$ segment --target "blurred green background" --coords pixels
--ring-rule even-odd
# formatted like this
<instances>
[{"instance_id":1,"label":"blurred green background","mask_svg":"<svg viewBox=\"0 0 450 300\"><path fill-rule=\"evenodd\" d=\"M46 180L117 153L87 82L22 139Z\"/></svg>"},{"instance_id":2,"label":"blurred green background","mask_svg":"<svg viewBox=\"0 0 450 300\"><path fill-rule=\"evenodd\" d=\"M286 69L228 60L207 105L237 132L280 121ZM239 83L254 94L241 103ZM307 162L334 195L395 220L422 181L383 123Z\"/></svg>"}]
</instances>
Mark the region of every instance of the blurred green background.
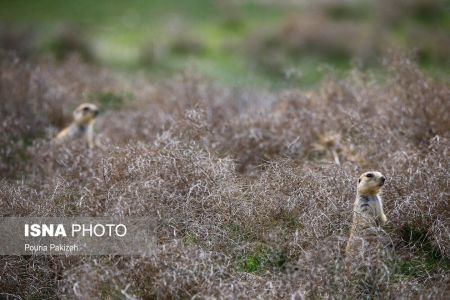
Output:
<instances>
[{"instance_id":1,"label":"blurred green background","mask_svg":"<svg viewBox=\"0 0 450 300\"><path fill-rule=\"evenodd\" d=\"M422 68L432 76L449 78L450 54L450 0L381 0L377 1L325 0L318 1L286 0L223 0L143 1L95 0L59 1L41 0L37 1L0 1L0 46L3 51L13 51L28 59L50 59L62 61L76 54L89 63L108 67L125 72L143 72L156 78L164 78L190 68L224 84L274 89L286 87L311 87L326 76L343 76L354 67L371 69L377 71L384 53L392 49L400 49L413 52Z\"/></svg>"}]
</instances>

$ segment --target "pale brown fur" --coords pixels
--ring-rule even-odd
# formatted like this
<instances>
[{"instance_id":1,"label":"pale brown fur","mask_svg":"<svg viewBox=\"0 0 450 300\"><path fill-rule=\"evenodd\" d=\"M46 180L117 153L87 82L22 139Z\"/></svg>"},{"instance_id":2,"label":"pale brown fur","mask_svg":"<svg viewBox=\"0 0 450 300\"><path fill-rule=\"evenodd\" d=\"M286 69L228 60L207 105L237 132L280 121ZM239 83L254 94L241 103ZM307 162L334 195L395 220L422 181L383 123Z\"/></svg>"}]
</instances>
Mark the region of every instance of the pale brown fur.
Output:
<instances>
[{"instance_id":1,"label":"pale brown fur","mask_svg":"<svg viewBox=\"0 0 450 300\"><path fill-rule=\"evenodd\" d=\"M96 105L89 103L84 103L77 107L73 114L73 122L67 127L60 132L58 134L55 138L55 142L59 144L67 142L71 140L78 139L84 139L87 143L90 149L94 147L94 123L99 111Z\"/></svg>"},{"instance_id":2,"label":"pale brown fur","mask_svg":"<svg viewBox=\"0 0 450 300\"><path fill-rule=\"evenodd\" d=\"M380 172L370 171L361 175L358 181L357 190L357 194L353 209L353 219L349 238L346 249L346 255L347 259L364 258L373 254L377 254L379 250L383 248L382 242L379 234L381 230L378 226L386 224L387 219L383 211L382 200L380 196L380 191L385 182L385 178Z\"/></svg>"}]
</instances>

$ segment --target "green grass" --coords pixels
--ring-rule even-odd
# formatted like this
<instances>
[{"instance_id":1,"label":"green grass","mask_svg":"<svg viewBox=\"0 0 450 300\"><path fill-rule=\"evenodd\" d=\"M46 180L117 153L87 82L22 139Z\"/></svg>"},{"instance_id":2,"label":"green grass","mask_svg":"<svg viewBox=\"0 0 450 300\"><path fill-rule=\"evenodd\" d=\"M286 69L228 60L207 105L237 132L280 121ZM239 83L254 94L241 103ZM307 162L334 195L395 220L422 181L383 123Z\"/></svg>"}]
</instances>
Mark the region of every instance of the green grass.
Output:
<instances>
[{"instance_id":1,"label":"green grass","mask_svg":"<svg viewBox=\"0 0 450 300\"><path fill-rule=\"evenodd\" d=\"M122 109L124 105L128 102L132 101L134 97L133 94L129 93L124 93L118 94L113 92L107 91L109 92L104 92L99 94L95 97L98 101L100 104L100 109L101 111L112 110L116 111Z\"/></svg>"},{"instance_id":2,"label":"green grass","mask_svg":"<svg viewBox=\"0 0 450 300\"><path fill-rule=\"evenodd\" d=\"M402 240L410 246L412 246L415 250L416 254L413 258L401 259L397 262L394 275L401 280L408 279L419 279L428 278L429 275L439 271L450 272L450 260L444 257L436 247L432 244L426 231L423 230L412 225L407 225L401 229Z\"/></svg>"},{"instance_id":3,"label":"green grass","mask_svg":"<svg viewBox=\"0 0 450 300\"><path fill-rule=\"evenodd\" d=\"M274 268L282 268L285 264L287 260L286 254L281 251L276 251L261 243L257 245L251 250L247 253L243 254L238 260L239 263L236 269L241 272L254 273L262 273L270 270Z\"/></svg>"},{"instance_id":4,"label":"green grass","mask_svg":"<svg viewBox=\"0 0 450 300\"><path fill-rule=\"evenodd\" d=\"M302 8L260 4L250 1L241 3L238 8L224 8L216 5L214 1L202 0L169 1L157 0L149 1L91 0L67 1L8 1L0 0L0 19L31 27L37 31L42 51L53 51L51 46L58 27L64 24L73 24L88 34L97 62L121 71L132 71L143 70L156 78L171 76L190 65L207 76L227 85L250 86L277 89L287 87L297 87L308 88L313 87L327 75L342 77L352 66L348 58L315 56L315 53L303 53L298 57L288 57L279 67L255 67L246 55L243 46L252 35L264 28L269 29L276 29L293 13L301 12ZM392 30L392 36L409 49L408 42L404 41L406 33L404 28L418 24L422 26L450 28L450 15L446 9L436 17L430 19L429 15L414 17L408 19ZM364 24L371 22L372 15L365 1L353 7L343 8L338 6L326 12L331 19L351 19ZM201 41L203 50L196 54L171 51L170 48L184 35L193 35ZM165 51L159 61L145 65L141 60L142 48L150 43L165 47ZM432 62L422 65L425 70L436 76L449 76L448 67Z\"/></svg>"},{"instance_id":5,"label":"green grass","mask_svg":"<svg viewBox=\"0 0 450 300\"><path fill-rule=\"evenodd\" d=\"M109 286L105 284L100 288L100 299L105 300L114 299L118 299L123 298L123 294L119 291L112 287Z\"/></svg>"},{"instance_id":6,"label":"green grass","mask_svg":"<svg viewBox=\"0 0 450 300\"><path fill-rule=\"evenodd\" d=\"M406 278L410 279L415 278L426 278L431 274L437 271L441 271L450 272L450 260L446 259L436 259L430 256L423 258L419 258L417 257L406 260L400 261L397 265L397 270L396 275L400 278Z\"/></svg>"},{"instance_id":7,"label":"green grass","mask_svg":"<svg viewBox=\"0 0 450 300\"><path fill-rule=\"evenodd\" d=\"M252 69L243 56L242 49L237 49L247 35L264 27L276 27L285 13L282 9L249 3L242 5L236 16L238 23L230 26L227 22L227 15L213 5L213 1L201 0L191 0L179 2L171 1L108 1L102 0L94 2L85 0L64 2L44 0L45 1L0 1L0 18L34 26L38 24L37 28L44 41L42 46L46 52L51 48L53 27L63 24L75 24L89 33L98 61L103 64L119 69L131 71L142 69L158 76L168 76L190 65L207 76L226 84L277 88L280 82L293 82L292 80L257 69ZM139 59L141 48L150 41L156 43L173 43L176 38L171 32L171 28L176 22L203 42L206 50L198 55L184 55L180 53L169 53L164 55L160 62L150 67L142 65ZM315 65L303 60L299 65L304 75L298 83L307 86L318 81L321 77Z\"/></svg>"}]
</instances>

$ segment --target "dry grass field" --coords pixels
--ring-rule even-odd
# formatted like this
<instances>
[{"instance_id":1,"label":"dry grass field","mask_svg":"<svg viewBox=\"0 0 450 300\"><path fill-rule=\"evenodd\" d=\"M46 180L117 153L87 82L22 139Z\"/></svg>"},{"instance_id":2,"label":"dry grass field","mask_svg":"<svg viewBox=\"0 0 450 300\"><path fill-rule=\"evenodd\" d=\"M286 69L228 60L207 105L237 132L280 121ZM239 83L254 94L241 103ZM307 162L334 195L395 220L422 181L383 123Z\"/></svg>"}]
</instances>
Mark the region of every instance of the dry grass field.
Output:
<instances>
[{"instance_id":1,"label":"dry grass field","mask_svg":"<svg viewBox=\"0 0 450 300\"><path fill-rule=\"evenodd\" d=\"M92 0L62 1L0 1L0 217L59 217L86 216L147 217L156 221L156 244L151 255L117 256L0 256L0 299L447 299L450 292L450 7L446 0L314 1L225 1L221 0L147 1ZM389 241L389 251L349 261L345 254L359 175L368 170L378 170L387 177L382 196L388 223L377 232ZM83 102L95 103L100 110L95 129L98 146L91 151L82 143L54 144L51 139L72 120L72 111Z\"/></svg>"},{"instance_id":2,"label":"dry grass field","mask_svg":"<svg viewBox=\"0 0 450 300\"><path fill-rule=\"evenodd\" d=\"M152 81L140 75L125 76L102 67L86 64L74 57L58 64L50 61L31 62L7 55L2 56L0 70L0 174L1 216L149 216L157 220L157 246L152 256L67 256L0 256L0 292L2 298L19 299L84 299L285 298L444 299L450 290L449 130L450 122L449 83L427 78L406 54L392 53L384 60L386 76L381 79L367 71L353 70L346 79L325 78L316 89L305 92L293 88L274 92L245 91L221 86L189 70L162 81ZM357 176L370 168L381 171L388 177L383 196L388 223L383 229L393 242L395 252L392 258L375 262L360 261L354 273L345 272L342 253L349 233ZM57 147L49 142L56 132L70 121L71 112L81 100L97 103L101 110L96 130L105 149L96 149L92 154L79 142Z\"/></svg>"}]
</instances>

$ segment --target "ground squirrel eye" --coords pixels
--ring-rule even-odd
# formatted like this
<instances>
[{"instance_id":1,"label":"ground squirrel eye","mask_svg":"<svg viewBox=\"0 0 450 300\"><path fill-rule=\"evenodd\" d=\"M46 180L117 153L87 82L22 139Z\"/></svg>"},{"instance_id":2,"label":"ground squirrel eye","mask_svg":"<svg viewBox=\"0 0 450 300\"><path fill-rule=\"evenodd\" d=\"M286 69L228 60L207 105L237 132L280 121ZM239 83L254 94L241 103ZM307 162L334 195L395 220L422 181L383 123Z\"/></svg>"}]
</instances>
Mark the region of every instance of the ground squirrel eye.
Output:
<instances>
[{"instance_id":1,"label":"ground squirrel eye","mask_svg":"<svg viewBox=\"0 0 450 300\"><path fill-rule=\"evenodd\" d=\"M361 178L359 178L358 181L359 184L361 182Z\"/></svg>"},{"instance_id":2,"label":"ground squirrel eye","mask_svg":"<svg viewBox=\"0 0 450 300\"><path fill-rule=\"evenodd\" d=\"M85 112L89 111L89 107L84 107L82 110Z\"/></svg>"},{"instance_id":3,"label":"ground squirrel eye","mask_svg":"<svg viewBox=\"0 0 450 300\"><path fill-rule=\"evenodd\" d=\"M370 178L374 176L372 175L374 174L370 173L365 176Z\"/></svg>"}]
</instances>

